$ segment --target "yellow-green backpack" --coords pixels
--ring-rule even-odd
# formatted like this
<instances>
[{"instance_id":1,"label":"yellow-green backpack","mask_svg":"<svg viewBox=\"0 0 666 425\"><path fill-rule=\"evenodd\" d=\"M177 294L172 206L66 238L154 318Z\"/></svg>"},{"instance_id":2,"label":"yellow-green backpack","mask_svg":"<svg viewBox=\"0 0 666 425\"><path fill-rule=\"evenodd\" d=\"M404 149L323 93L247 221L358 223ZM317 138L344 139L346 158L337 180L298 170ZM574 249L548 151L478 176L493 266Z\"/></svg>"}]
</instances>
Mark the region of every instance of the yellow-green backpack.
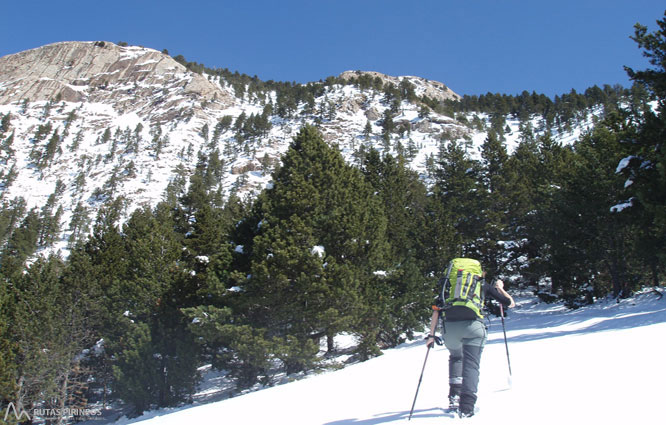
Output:
<instances>
[{"instance_id":1,"label":"yellow-green backpack","mask_svg":"<svg viewBox=\"0 0 666 425\"><path fill-rule=\"evenodd\" d=\"M478 260L466 258L455 258L450 262L445 275L440 297L443 302L443 310L445 311L454 306L461 306L468 307L476 313L477 317L482 318L483 316L481 311L483 307L484 295L482 287L484 282L482 267Z\"/></svg>"}]
</instances>

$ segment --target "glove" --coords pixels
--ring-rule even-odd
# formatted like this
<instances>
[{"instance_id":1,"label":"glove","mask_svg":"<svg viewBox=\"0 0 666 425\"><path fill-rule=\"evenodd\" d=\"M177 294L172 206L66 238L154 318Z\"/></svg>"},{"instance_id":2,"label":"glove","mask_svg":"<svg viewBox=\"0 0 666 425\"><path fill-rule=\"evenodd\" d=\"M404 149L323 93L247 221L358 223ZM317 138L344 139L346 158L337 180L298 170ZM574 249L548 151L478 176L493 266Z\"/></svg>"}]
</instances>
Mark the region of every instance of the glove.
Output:
<instances>
[{"instance_id":1,"label":"glove","mask_svg":"<svg viewBox=\"0 0 666 425\"><path fill-rule=\"evenodd\" d=\"M423 338L427 340L427 347L430 348L435 344L439 345L439 346L443 345L443 342L440 337L439 337L435 335L429 335Z\"/></svg>"}]
</instances>

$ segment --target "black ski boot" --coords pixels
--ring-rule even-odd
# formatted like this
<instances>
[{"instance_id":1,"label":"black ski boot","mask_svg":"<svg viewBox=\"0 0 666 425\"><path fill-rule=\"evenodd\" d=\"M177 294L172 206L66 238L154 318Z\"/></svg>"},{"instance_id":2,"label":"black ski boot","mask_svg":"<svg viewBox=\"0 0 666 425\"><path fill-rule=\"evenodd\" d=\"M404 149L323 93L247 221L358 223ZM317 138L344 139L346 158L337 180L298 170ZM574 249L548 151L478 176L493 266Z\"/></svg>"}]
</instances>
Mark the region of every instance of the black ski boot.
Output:
<instances>
[{"instance_id":1,"label":"black ski boot","mask_svg":"<svg viewBox=\"0 0 666 425\"><path fill-rule=\"evenodd\" d=\"M458 414L460 418L466 418L474 416L474 411L468 412L469 411L464 411L460 410L459 412L458 410Z\"/></svg>"},{"instance_id":2,"label":"black ski boot","mask_svg":"<svg viewBox=\"0 0 666 425\"><path fill-rule=\"evenodd\" d=\"M459 410L460 396L458 395L449 395L448 400L449 400L449 404L448 411L451 412L456 412Z\"/></svg>"}]
</instances>

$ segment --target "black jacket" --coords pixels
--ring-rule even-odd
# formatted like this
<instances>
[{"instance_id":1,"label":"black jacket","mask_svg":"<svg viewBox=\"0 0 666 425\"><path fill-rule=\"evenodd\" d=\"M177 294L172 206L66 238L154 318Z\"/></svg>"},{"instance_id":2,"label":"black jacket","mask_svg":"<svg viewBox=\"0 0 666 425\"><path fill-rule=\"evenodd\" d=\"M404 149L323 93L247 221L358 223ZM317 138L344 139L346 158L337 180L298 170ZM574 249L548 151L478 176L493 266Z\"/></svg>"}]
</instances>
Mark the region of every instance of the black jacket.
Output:
<instances>
[{"instance_id":1,"label":"black jacket","mask_svg":"<svg viewBox=\"0 0 666 425\"><path fill-rule=\"evenodd\" d=\"M453 306L444 310L444 319L447 321L453 321L474 320L479 318L472 309L462 306ZM494 284L483 283L482 289L485 299L491 298L502 304L504 307L508 307L511 303L511 299L507 297L496 288Z\"/></svg>"}]
</instances>

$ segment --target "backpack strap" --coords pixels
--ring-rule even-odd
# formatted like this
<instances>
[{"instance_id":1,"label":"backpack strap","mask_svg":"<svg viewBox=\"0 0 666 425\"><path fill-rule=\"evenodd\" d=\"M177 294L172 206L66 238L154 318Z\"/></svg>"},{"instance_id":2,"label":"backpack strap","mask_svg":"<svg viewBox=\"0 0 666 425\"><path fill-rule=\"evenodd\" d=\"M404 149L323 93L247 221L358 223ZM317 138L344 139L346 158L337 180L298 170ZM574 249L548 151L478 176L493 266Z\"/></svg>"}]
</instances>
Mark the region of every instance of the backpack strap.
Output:
<instances>
[{"instance_id":1,"label":"backpack strap","mask_svg":"<svg viewBox=\"0 0 666 425\"><path fill-rule=\"evenodd\" d=\"M463 274L464 270L462 269L458 269L457 274L456 281L457 279L456 286L454 296L455 299L462 299L462 286ZM470 275L468 273L468 281Z\"/></svg>"},{"instance_id":2,"label":"backpack strap","mask_svg":"<svg viewBox=\"0 0 666 425\"><path fill-rule=\"evenodd\" d=\"M450 261L443 279L442 288L441 287L440 298L443 306L446 302L446 300L448 296L448 293L450 289L450 281L449 277L452 269L453 267L453 261Z\"/></svg>"},{"instance_id":3,"label":"backpack strap","mask_svg":"<svg viewBox=\"0 0 666 425\"><path fill-rule=\"evenodd\" d=\"M479 284L485 284L485 278L480 277L474 274L472 285L469 286L466 294L465 295L465 299L473 303L477 308L482 309L484 302L485 294L482 287L480 291L480 299L478 303L474 299L474 295ZM469 281L469 274L468 279Z\"/></svg>"}]
</instances>

